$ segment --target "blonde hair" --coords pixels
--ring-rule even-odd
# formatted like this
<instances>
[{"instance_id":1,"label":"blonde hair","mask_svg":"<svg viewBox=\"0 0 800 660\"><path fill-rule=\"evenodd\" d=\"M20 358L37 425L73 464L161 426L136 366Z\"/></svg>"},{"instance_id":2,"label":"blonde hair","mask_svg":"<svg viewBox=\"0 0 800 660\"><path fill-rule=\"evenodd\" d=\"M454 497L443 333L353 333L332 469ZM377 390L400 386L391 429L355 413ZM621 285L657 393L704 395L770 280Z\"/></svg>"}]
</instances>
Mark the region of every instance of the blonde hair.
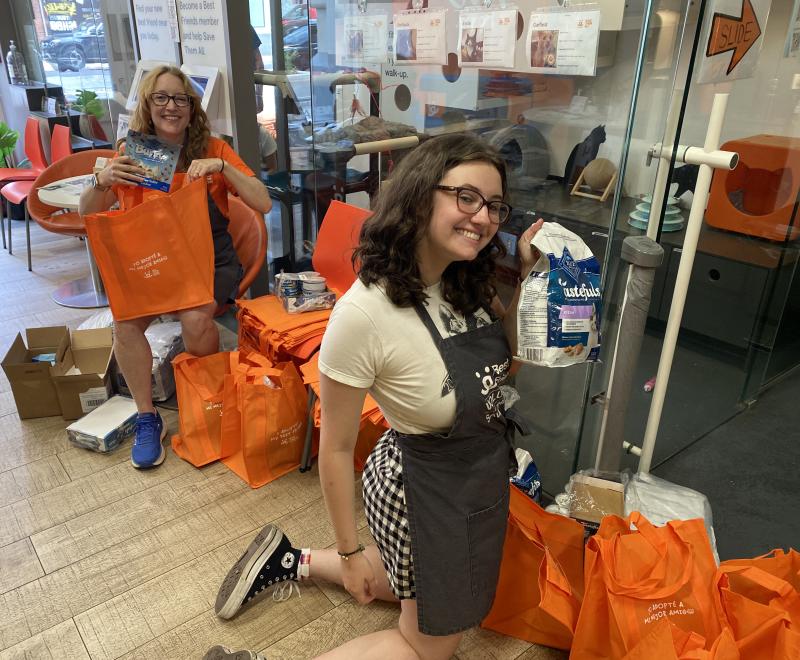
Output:
<instances>
[{"instance_id":1,"label":"blonde hair","mask_svg":"<svg viewBox=\"0 0 800 660\"><path fill-rule=\"evenodd\" d=\"M175 66L160 65L145 75L138 88L138 101L129 125L129 129L144 133L151 134L155 132L151 116L150 95L155 91L157 80L162 74L170 74L181 80L185 93L192 99L190 120L187 131L187 135L182 152L182 158L185 165L194 160L205 157L210 135L209 120L201 105L201 100L185 73Z\"/></svg>"}]
</instances>

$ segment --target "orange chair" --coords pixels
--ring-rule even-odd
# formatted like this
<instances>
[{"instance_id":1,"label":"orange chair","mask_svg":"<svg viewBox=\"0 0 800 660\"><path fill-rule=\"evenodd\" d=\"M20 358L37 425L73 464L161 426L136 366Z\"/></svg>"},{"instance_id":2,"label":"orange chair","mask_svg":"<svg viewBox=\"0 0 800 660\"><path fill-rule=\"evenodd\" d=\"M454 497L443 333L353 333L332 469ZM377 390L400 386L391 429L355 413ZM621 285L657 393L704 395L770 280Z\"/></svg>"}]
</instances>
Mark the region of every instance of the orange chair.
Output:
<instances>
[{"instance_id":1,"label":"orange chair","mask_svg":"<svg viewBox=\"0 0 800 660\"><path fill-rule=\"evenodd\" d=\"M27 117L24 138L24 152L31 164L31 168L0 168L0 185L15 181L34 180L47 167L47 163L41 138L39 121L33 117Z\"/></svg>"},{"instance_id":2,"label":"orange chair","mask_svg":"<svg viewBox=\"0 0 800 660\"><path fill-rule=\"evenodd\" d=\"M57 162L67 156L72 154L71 133L69 127L59 124L54 126L51 136L51 164Z\"/></svg>"},{"instance_id":3,"label":"orange chair","mask_svg":"<svg viewBox=\"0 0 800 660\"><path fill-rule=\"evenodd\" d=\"M32 271L32 259L30 243L30 230L29 226L30 218L29 211L26 204L27 198L35 182L31 181L16 181L3 186L0 190L0 194L7 202L9 222L8 227L8 237L7 246L9 254L13 254L12 247L12 238L10 212L10 204L24 204L27 249L28 271ZM72 153L71 136L69 128L63 125L55 125L51 138L51 156L54 163ZM3 239L4 247L6 244L6 238L4 233Z\"/></svg>"},{"instance_id":4,"label":"orange chair","mask_svg":"<svg viewBox=\"0 0 800 660\"><path fill-rule=\"evenodd\" d=\"M244 271L244 275L240 283L237 298L243 298L250 287L265 261L267 248L267 234L263 215L247 206L240 198L230 195L228 199L229 211L229 221L228 230L232 237L235 250ZM218 316L225 312L228 306L218 306L215 315Z\"/></svg>"},{"instance_id":5,"label":"orange chair","mask_svg":"<svg viewBox=\"0 0 800 660\"><path fill-rule=\"evenodd\" d=\"M326 278L328 287L341 295L347 291L357 278L351 260L353 252L359 241L361 228L366 218L371 215L371 211L335 200L331 203L320 227L312 258L313 269Z\"/></svg>"},{"instance_id":6,"label":"orange chair","mask_svg":"<svg viewBox=\"0 0 800 660\"><path fill-rule=\"evenodd\" d=\"M31 168L0 168L0 190L8 183L20 181L33 181L47 166L46 158L44 152L38 120L30 116L26 121L24 150L27 158L31 164ZM5 209L6 205L2 204L0 208L0 230L2 234L3 248L7 248L6 240L5 223L6 214ZM16 199L19 195L15 193L11 195ZM10 233L10 212L8 216Z\"/></svg>"}]
</instances>

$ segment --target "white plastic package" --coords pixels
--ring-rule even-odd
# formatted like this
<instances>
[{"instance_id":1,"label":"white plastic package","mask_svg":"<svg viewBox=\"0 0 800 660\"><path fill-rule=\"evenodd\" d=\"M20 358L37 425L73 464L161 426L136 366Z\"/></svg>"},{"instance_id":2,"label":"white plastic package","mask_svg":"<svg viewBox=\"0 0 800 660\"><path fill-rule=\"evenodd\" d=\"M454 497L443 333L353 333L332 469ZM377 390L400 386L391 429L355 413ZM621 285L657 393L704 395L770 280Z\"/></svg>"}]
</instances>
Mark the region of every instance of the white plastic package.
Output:
<instances>
[{"instance_id":1,"label":"white plastic package","mask_svg":"<svg viewBox=\"0 0 800 660\"><path fill-rule=\"evenodd\" d=\"M150 345L153 358L158 361L162 361L166 358L173 346L177 338L181 336L181 324L178 320L162 323L154 323L145 331L145 335Z\"/></svg>"},{"instance_id":2,"label":"white plastic package","mask_svg":"<svg viewBox=\"0 0 800 660\"><path fill-rule=\"evenodd\" d=\"M600 264L580 237L555 222L545 222L531 243L542 255L522 284L517 314L517 358L524 362L549 367L563 367L600 359Z\"/></svg>"},{"instance_id":3,"label":"white plastic package","mask_svg":"<svg viewBox=\"0 0 800 660\"><path fill-rule=\"evenodd\" d=\"M695 490L675 484L647 473L633 473L625 470L620 477L625 487L624 512L626 516L635 511L639 512L654 525L663 525L672 520L688 520L698 518L703 518L715 560L719 563L716 546L711 507L706 496Z\"/></svg>"},{"instance_id":4,"label":"white plastic package","mask_svg":"<svg viewBox=\"0 0 800 660\"><path fill-rule=\"evenodd\" d=\"M91 316L85 320L78 326L77 330L94 329L112 327L114 322L110 309L103 309L96 312Z\"/></svg>"}]
</instances>

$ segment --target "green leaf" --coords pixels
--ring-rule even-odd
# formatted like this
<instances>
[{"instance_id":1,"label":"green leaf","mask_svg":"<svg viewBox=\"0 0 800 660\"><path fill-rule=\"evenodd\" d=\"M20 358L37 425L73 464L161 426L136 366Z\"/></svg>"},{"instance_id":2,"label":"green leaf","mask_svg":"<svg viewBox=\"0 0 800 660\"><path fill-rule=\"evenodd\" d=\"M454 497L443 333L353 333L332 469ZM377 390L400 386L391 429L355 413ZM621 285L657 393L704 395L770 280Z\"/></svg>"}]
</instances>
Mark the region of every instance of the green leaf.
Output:
<instances>
[{"instance_id":1,"label":"green leaf","mask_svg":"<svg viewBox=\"0 0 800 660\"><path fill-rule=\"evenodd\" d=\"M8 125L3 122L0 122L0 156L5 160L15 149L19 137L19 133L11 129Z\"/></svg>"},{"instance_id":2,"label":"green leaf","mask_svg":"<svg viewBox=\"0 0 800 660\"><path fill-rule=\"evenodd\" d=\"M76 99L72 104L72 108L81 112L94 115L100 120L104 115L104 109L103 104L98 98L97 93L91 90L78 89L76 93Z\"/></svg>"}]
</instances>

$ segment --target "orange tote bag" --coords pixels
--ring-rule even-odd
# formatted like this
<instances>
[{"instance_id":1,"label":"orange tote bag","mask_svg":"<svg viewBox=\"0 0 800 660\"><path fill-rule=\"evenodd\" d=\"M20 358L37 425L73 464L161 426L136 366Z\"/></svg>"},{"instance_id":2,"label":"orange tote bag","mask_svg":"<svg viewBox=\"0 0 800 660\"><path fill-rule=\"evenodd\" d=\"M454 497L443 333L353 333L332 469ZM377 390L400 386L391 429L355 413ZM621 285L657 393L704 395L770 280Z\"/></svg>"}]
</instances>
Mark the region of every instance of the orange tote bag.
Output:
<instances>
[{"instance_id":1,"label":"orange tote bag","mask_svg":"<svg viewBox=\"0 0 800 660\"><path fill-rule=\"evenodd\" d=\"M196 357L186 353L181 353L173 359L179 415L179 434L172 436L171 443L175 454L199 468L234 452L238 438L223 437L221 431L224 379L230 372L230 353L218 353L203 357Z\"/></svg>"},{"instance_id":2,"label":"orange tote bag","mask_svg":"<svg viewBox=\"0 0 800 660\"><path fill-rule=\"evenodd\" d=\"M296 367L290 362L276 364L274 368L253 367L236 377L235 410L231 409L226 398L226 414L238 415L240 427L240 445L232 455L222 460L225 464L252 487L257 488L300 466L307 422L307 393Z\"/></svg>"},{"instance_id":3,"label":"orange tote bag","mask_svg":"<svg viewBox=\"0 0 800 660\"><path fill-rule=\"evenodd\" d=\"M585 592L570 658L578 660L608 658L623 658L639 644L659 621L665 620L683 631L701 637L704 648L709 649L720 635L721 628L715 614L712 591L716 565L702 519L672 521L662 527L656 527L635 511L626 520L613 516L605 516L596 535L589 539L586 547L585 570Z\"/></svg>"},{"instance_id":4,"label":"orange tote bag","mask_svg":"<svg viewBox=\"0 0 800 660\"><path fill-rule=\"evenodd\" d=\"M546 512L516 487L511 487L509 515L499 579L493 607L482 623L482 627L531 642L562 649L570 649L578 618L583 584L583 527L575 521L559 515Z\"/></svg>"},{"instance_id":5,"label":"orange tote bag","mask_svg":"<svg viewBox=\"0 0 800 660\"><path fill-rule=\"evenodd\" d=\"M88 239L104 284L115 320L126 320L201 306L213 302L214 254L209 217L207 192L205 179L199 179L173 192L161 194L126 211L110 211L88 215L85 219Z\"/></svg>"},{"instance_id":6,"label":"orange tote bag","mask_svg":"<svg viewBox=\"0 0 800 660\"><path fill-rule=\"evenodd\" d=\"M764 556L752 559L726 561L721 564L716 577L715 596L721 625L729 627L735 640L742 658L749 660L792 660L800 658L800 553L794 550L788 552L778 549Z\"/></svg>"},{"instance_id":7,"label":"orange tote bag","mask_svg":"<svg viewBox=\"0 0 800 660\"><path fill-rule=\"evenodd\" d=\"M714 643L710 649L705 649L706 640L695 633L689 633L677 627L665 619L659 619L650 629L634 649L624 656L624 660L741 660L744 656L740 656L729 630L724 630Z\"/></svg>"},{"instance_id":8,"label":"orange tote bag","mask_svg":"<svg viewBox=\"0 0 800 660\"><path fill-rule=\"evenodd\" d=\"M270 369L274 366L266 357L254 352L233 351L229 355L229 370L223 380L222 412L221 423L221 436L226 439L226 446L230 446L238 450L240 446L242 433L241 426L242 422L237 399L239 383L246 383L249 372L251 381L255 379L255 374L260 372L262 379L266 369ZM229 451L226 456L232 455L233 451Z\"/></svg>"}]
</instances>

